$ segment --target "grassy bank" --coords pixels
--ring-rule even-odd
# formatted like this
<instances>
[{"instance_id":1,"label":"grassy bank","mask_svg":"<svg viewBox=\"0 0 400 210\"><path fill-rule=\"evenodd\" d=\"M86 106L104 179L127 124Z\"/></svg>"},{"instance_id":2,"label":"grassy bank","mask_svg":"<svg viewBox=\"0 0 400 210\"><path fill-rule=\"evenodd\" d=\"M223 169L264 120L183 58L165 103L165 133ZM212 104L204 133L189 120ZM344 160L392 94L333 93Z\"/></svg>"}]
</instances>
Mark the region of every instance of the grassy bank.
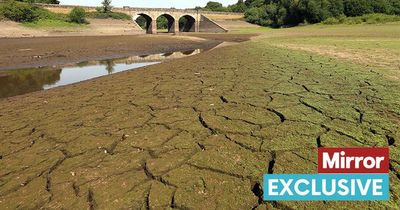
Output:
<instances>
[{"instance_id":1,"label":"grassy bank","mask_svg":"<svg viewBox=\"0 0 400 210\"><path fill-rule=\"evenodd\" d=\"M85 27L85 25L69 22L61 20L51 19L42 19L34 22L30 22L22 23L22 27L23 26L31 28L38 28L36 29L45 28L68 28Z\"/></svg>"},{"instance_id":2,"label":"grassy bank","mask_svg":"<svg viewBox=\"0 0 400 210\"><path fill-rule=\"evenodd\" d=\"M76 27L82 25L75 20L71 18L71 14L65 14L55 13L32 4L14 1L9 1L0 5L0 17L5 20L10 20L22 23L23 26L34 28L39 28L43 27L47 28L60 27ZM81 18L85 19L84 14Z\"/></svg>"},{"instance_id":3,"label":"grassy bank","mask_svg":"<svg viewBox=\"0 0 400 210\"><path fill-rule=\"evenodd\" d=\"M343 24L364 24L362 23L369 24L381 24L395 22L399 22L400 20L400 16L396 15L392 15L382 14L376 13L378 14L368 14L356 17L349 17L343 16L336 18L332 17L325 20L320 23L328 25Z\"/></svg>"},{"instance_id":4,"label":"grassy bank","mask_svg":"<svg viewBox=\"0 0 400 210\"><path fill-rule=\"evenodd\" d=\"M360 25L336 25L332 26L320 25L316 25L276 30L270 30L265 32L265 36L269 37L274 40L272 45L279 47L294 50L305 51L341 60L353 62L368 68L376 68L386 72L390 76L399 78L398 73L400 58L400 22L394 22L396 23Z\"/></svg>"},{"instance_id":5,"label":"grassy bank","mask_svg":"<svg viewBox=\"0 0 400 210\"><path fill-rule=\"evenodd\" d=\"M9 2L0 3L0 20L10 20L23 23L21 24L26 27L35 28L49 28L80 27L90 23L85 18L102 19L108 19L129 20L131 19L129 15L123 13L113 12L98 12L100 11L86 13L83 9L78 7L73 10L68 14L55 13L48 10L35 5L21 2L13 1L7 1Z\"/></svg>"},{"instance_id":6,"label":"grassy bank","mask_svg":"<svg viewBox=\"0 0 400 210\"><path fill-rule=\"evenodd\" d=\"M109 12L107 13L101 12L95 11L97 12L88 12L87 15L88 18L101 19L108 19L125 20L132 20L132 17L124 13L116 12Z\"/></svg>"}]
</instances>

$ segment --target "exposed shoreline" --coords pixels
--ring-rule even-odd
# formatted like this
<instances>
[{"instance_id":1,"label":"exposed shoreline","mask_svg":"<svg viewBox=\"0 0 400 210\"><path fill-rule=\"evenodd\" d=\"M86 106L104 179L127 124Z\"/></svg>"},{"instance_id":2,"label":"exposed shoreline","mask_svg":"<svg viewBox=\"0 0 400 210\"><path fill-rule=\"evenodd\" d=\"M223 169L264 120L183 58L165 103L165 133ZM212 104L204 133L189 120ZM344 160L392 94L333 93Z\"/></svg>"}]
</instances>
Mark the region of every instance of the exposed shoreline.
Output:
<instances>
[{"instance_id":1,"label":"exposed shoreline","mask_svg":"<svg viewBox=\"0 0 400 210\"><path fill-rule=\"evenodd\" d=\"M11 209L56 209L61 207L69 209L82 209L86 208L107 209L175 208L180 209L308 209L340 209L347 208L396 209L399 196L399 156L398 141L400 137L399 82L386 79L383 71L377 68L370 71L362 65L310 52L272 46L282 40L261 36L250 41L215 49L181 59L169 60L161 64L118 73L71 85L0 100L0 178L0 203ZM358 201L294 202L279 201L272 203L262 202L262 176L267 173L280 174L312 174L317 172L317 148L322 147L390 147L390 201L362 202ZM291 31L281 30L289 35L283 42L311 40L320 44L333 39L332 43L345 47L351 45L364 46L373 54L376 41L371 41L366 45L363 37L355 41L349 40L365 35L367 31L374 31L376 38L387 34L383 30L364 26L366 30L350 30L354 26L345 26L343 34L333 36L330 31L308 28L312 37L322 33L330 36L293 40ZM239 38L225 33L225 42ZM343 38L346 34L354 36L344 42ZM83 53L75 48L76 54ZM295 33L303 32L301 27Z\"/></svg>"},{"instance_id":2,"label":"exposed shoreline","mask_svg":"<svg viewBox=\"0 0 400 210\"><path fill-rule=\"evenodd\" d=\"M112 36L102 37L99 36L95 37L55 37L21 38L14 38L0 39L0 70L6 70L22 68L28 68L57 65L62 65L81 62L91 60L96 60L117 58L127 56L153 54L158 53L190 50L194 49L211 47L220 44L216 41L202 40L191 40L168 36Z\"/></svg>"},{"instance_id":3,"label":"exposed shoreline","mask_svg":"<svg viewBox=\"0 0 400 210\"><path fill-rule=\"evenodd\" d=\"M76 63L91 60L112 59L126 56L143 55L181 51L187 51L197 49L210 49L220 44L225 41L241 42L250 39L251 35L210 34L207 38L202 38L190 36L155 35L111 36L95 36L83 37L79 36L73 37L47 37L25 38L6 38L0 39L0 70L6 70L22 68L30 68L46 66L61 65Z\"/></svg>"}]
</instances>

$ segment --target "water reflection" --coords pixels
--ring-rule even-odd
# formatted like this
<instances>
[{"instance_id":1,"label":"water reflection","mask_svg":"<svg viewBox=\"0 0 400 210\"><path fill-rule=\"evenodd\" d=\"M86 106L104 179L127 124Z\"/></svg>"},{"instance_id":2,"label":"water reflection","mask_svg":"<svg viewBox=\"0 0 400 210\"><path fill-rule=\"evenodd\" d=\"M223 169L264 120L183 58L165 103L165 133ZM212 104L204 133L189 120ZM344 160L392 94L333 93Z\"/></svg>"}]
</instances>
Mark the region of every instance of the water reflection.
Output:
<instances>
[{"instance_id":1,"label":"water reflection","mask_svg":"<svg viewBox=\"0 0 400 210\"><path fill-rule=\"evenodd\" d=\"M35 91L43 90L43 86L46 84L54 84L60 80L60 76L62 69L23 69L25 70L0 71L0 98L8 97L12 96L19 95Z\"/></svg>"},{"instance_id":2,"label":"water reflection","mask_svg":"<svg viewBox=\"0 0 400 210\"><path fill-rule=\"evenodd\" d=\"M167 59L171 59L180 58L197 54L202 51L198 49L194 51L162 53L158 54L134 56L122 58L97 61L87 61L68 66L38 68L0 71L0 98L3 98L52 88L70 84L94 78L119 72L138 68L159 63L160 62Z\"/></svg>"},{"instance_id":3,"label":"water reflection","mask_svg":"<svg viewBox=\"0 0 400 210\"><path fill-rule=\"evenodd\" d=\"M135 69L146 66L159 63L160 62L152 62L134 63L130 64L120 63L116 64L109 61L102 61L96 65L90 65L82 67L66 67L62 68L60 75L60 79L56 82L52 84L44 84L42 89L49 89L79 82L102 76L129 70Z\"/></svg>"}]
</instances>

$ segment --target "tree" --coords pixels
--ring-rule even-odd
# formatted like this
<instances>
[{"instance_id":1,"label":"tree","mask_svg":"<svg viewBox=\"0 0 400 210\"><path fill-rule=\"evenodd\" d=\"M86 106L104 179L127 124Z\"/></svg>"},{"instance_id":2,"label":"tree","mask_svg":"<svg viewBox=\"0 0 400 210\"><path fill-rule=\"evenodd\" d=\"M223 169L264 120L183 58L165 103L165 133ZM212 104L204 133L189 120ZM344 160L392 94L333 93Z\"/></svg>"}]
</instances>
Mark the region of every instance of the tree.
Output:
<instances>
[{"instance_id":1,"label":"tree","mask_svg":"<svg viewBox=\"0 0 400 210\"><path fill-rule=\"evenodd\" d=\"M330 12L330 16L335 17L339 17L344 14L344 9L343 0L329 0L328 7L328 11Z\"/></svg>"},{"instance_id":2,"label":"tree","mask_svg":"<svg viewBox=\"0 0 400 210\"><path fill-rule=\"evenodd\" d=\"M287 10L282 6L274 3L271 3L267 5L266 10L266 14L269 20L267 23L272 27L280 27L284 25L285 23L284 21L287 14Z\"/></svg>"},{"instance_id":3,"label":"tree","mask_svg":"<svg viewBox=\"0 0 400 210\"><path fill-rule=\"evenodd\" d=\"M70 13L68 16L70 21L75 23L82 24L87 22L85 18L86 17L86 13L84 9L79 7L75 7Z\"/></svg>"},{"instance_id":4,"label":"tree","mask_svg":"<svg viewBox=\"0 0 400 210\"><path fill-rule=\"evenodd\" d=\"M29 3L37 3L52 4L57 4L61 3L57 0L17 0L17 1ZM1 0L0 1L1 3Z\"/></svg>"},{"instance_id":5,"label":"tree","mask_svg":"<svg viewBox=\"0 0 400 210\"><path fill-rule=\"evenodd\" d=\"M371 10L370 4L369 6L368 0L345 0L344 3L344 12L346 16L350 16L354 17L355 16L359 16L373 12Z\"/></svg>"},{"instance_id":6,"label":"tree","mask_svg":"<svg viewBox=\"0 0 400 210\"><path fill-rule=\"evenodd\" d=\"M139 16L136 20L136 21L138 24L142 29L146 29L147 25L146 17L145 19L143 16Z\"/></svg>"},{"instance_id":7,"label":"tree","mask_svg":"<svg viewBox=\"0 0 400 210\"><path fill-rule=\"evenodd\" d=\"M243 0L238 0L238 2L236 4L228 6L228 10L234 12L242 12L242 13L246 11L247 8L246 5Z\"/></svg>"},{"instance_id":8,"label":"tree","mask_svg":"<svg viewBox=\"0 0 400 210\"><path fill-rule=\"evenodd\" d=\"M53 4L57 4L61 3L57 0L37 0L34 2L38 3Z\"/></svg>"},{"instance_id":9,"label":"tree","mask_svg":"<svg viewBox=\"0 0 400 210\"><path fill-rule=\"evenodd\" d=\"M246 10L245 15L245 17L246 21L255 24L262 25L261 21L264 17L265 11L261 8L251 7L250 9Z\"/></svg>"},{"instance_id":10,"label":"tree","mask_svg":"<svg viewBox=\"0 0 400 210\"><path fill-rule=\"evenodd\" d=\"M385 0L375 0L373 1L369 1L369 3L373 12L376 13L383 13L388 14L392 12L392 9L389 1Z\"/></svg>"},{"instance_id":11,"label":"tree","mask_svg":"<svg viewBox=\"0 0 400 210\"><path fill-rule=\"evenodd\" d=\"M293 26L297 25L301 23L304 23L305 19L304 5L302 1L298 0L281 0L276 2L286 9L286 14L284 20L284 24L282 25L289 26Z\"/></svg>"},{"instance_id":12,"label":"tree","mask_svg":"<svg viewBox=\"0 0 400 210\"><path fill-rule=\"evenodd\" d=\"M232 11L238 10L238 5L245 4L245 19L249 22L265 26L279 27L284 26L295 26L302 23L318 23L332 17L336 18L340 18L344 15L349 17L360 16L371 13L379 13L400 15L400 0L247 0L243 1L239 0L237 4L227 7Z\"/></svg>"},{"instance_id":13,"label":"tree","mask_svg":"<svg viewBox=\"0 0 400 210\"><path fill-rule=\"evenodd\" d=\"M157 23L157 29L168 29L168 21L167 16L166 18L163 14L162 16L159 16L156 21Z\"/></svg>"},{"instance_id":14,"label":"tree","mask_svg":"<svg viewBox=\"0 0 400 210\"><path fill-rule=\"evenodd\" d=\"M112 10L112 5L111 7L112 0L103 0L102 5L103 5L102 10L102 12L106 13L110 13Z\"/></svg>"},{"instance_id":15,"label":"tree","mask_svg":"<svg viewBox=\"0 0 400 210\"><path fill-rule=\"evenodd\" d=\"M112 74L115 70L115 67L114 69L115 63L112 61L114 60L107 60L104 62L106 70L108 74Z\"/></svg>"},{"instance_id":16,"label":"tree","mask_svg":"<svg viewBox=\"0 0 400 210\"><path fill-rule=\"evenodd\" d=\"M217 2L209 1L211 2L208 2L206 6L205 5L204 9L214 11L225 11L226 9L221 3Z\"/></svg>"},{"instance_id":17,"label":"tree","mask_svg":"<svg viewBox=\"0 0 400 210\"><path fill-rule=\"evenodd\" d=\"M330 13L328 9L329 4L328 0L308 0L307 2L306 0L305 11L305 20L310 23L317 23L322 21L330 17Z\"/></svg>"},{"instance_id":18,"label":"tree","mask_svg":"<svg viewBox=\"0 0 400 210\"><path fill-rule=\"evenodd\" d=\"M400 15L400 1L398 0L389 0L391 7L391 14Z\"/></svg>"},{"instance_id":19,"label":"tree","mask_svg":"<svg viewBox=\"0 0 400 210\"><path fill-rule=\"evenodd\" d=\"M246 0L245 3L245 4L248 8L253 7L258 7L258 8L262 7L262 6L267 4L267 2L267 1L263 0ZM268 2L268 3L272 3L270 2Z\"/></svg>"}]
</instances>

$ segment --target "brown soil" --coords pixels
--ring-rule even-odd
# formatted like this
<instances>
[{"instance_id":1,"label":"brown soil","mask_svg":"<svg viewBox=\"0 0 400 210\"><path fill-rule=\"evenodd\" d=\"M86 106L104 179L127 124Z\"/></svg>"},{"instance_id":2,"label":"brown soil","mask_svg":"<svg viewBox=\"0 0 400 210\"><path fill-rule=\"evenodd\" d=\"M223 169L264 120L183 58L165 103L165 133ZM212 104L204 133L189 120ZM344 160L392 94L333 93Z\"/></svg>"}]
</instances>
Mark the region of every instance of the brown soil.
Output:
<instances>
[{"instance_id":1,"label":"brown soil","mask_svg":"<svg viewBox=\"0 0 400 210\"><path fill-rule=\"evenodd\" d=\"M212 47L220 43L219 41L194 39L184 39L172 36L105 36L103 37L99 36L97 37L53 37L31 38L22 38L0 39L0 69L9 69L31 67L46 66L79 62L89 60L97 60L105 58L114 58L132 55L141 55L194 49Z\"/></svg>"},{"instance_id":2,"label":"brown soil","mask_svg":"<svg viewBox=\"0 0 400 210\"><path fill-rule=\"evenodd\" d=\"M377 71L367 71L362 67L308 52L272 47L270 39L262 38L218 49L187 58L167 61L160 64L112 75L58 88L0 100L0 208L19 209L261 209L397 209L399 201L400 171L398 141L400 137L399 81L386 81ZM262 202L262 175L268 173L317 173L317 147L390 147L390 201L354 201L344 202L326 201L302 202L292 201ZM169 37L150 36L155 39L140 38L132 47L151 46L160 49ZM106 44L117 45L110 37L102 47L95 46L106 53ZM201 35L213 40L224 39L219 35ZM131 49L123 45L131 43L127 41L118 46L111 49ZM88 46L82 49L74 47L75 52L93 49L85 42ZM193 38L179 41L191 43L198 39ZM79 44L69 43L68 48ZM25 53L17 54L23 59Z\"/></svg>"},{"instance_id":3,"label":"brown soil","mask_svg":"<svg viewBox=\"0 0 400 210\"><path fill-rule=\"evenodd\" d=\"M253 40L232 46L217 49L194 56L165 62L161 64L124 72L50 90L0 100L0 205L10 209L248 209L392 209L398 204L399 169L397 142L400 137L399 128L398 90L400 83L385 81L373 72L366 72L355 66L338 63L330 59L292 51L269 46L269 40ZM262 202L262 175L266 173L317 173L317 150L319 146L330 147L390 146L390 161L391 197L389 201L375 202L292 202L280 201L272 203Z\"/></svg>"},{"instance_id":4,"label":"brown soil","mask_svg":"<svg viewBox=\"0 0 400 210\"><path fill-rule=\"evenodd\" d=\"M47 66L73 63L90 60L97 60L115 58L134 55L141 55L190 50L197 49L206 49L214 47L224 41L237 42L248 40L252 35L236 35L208 34L203 35L197 34L190 37L186 36L162 35L155 35L149 36L145 35L125 36L106 36L84 37L52 37L30 38L6 38L0 39L0 70L31 67Z\"/></svg>"},{"instance_id":5,"label":"brown soil","mask_svg":"<svg viewBox=\"0 0 400 210\"><path fill-rule=\"evenodd\" d=\"M257 36L259 34L243 34L227 33L229 34L221 33L213 33L215 34L209 33L211 34L203 33L198 33L194 34L192 33L188 33L184 35L186 35L192 37L196 37L205 39L212 40L227 42L241 42L248 41L253 37Z\"/></svg>"}]
</instances>

